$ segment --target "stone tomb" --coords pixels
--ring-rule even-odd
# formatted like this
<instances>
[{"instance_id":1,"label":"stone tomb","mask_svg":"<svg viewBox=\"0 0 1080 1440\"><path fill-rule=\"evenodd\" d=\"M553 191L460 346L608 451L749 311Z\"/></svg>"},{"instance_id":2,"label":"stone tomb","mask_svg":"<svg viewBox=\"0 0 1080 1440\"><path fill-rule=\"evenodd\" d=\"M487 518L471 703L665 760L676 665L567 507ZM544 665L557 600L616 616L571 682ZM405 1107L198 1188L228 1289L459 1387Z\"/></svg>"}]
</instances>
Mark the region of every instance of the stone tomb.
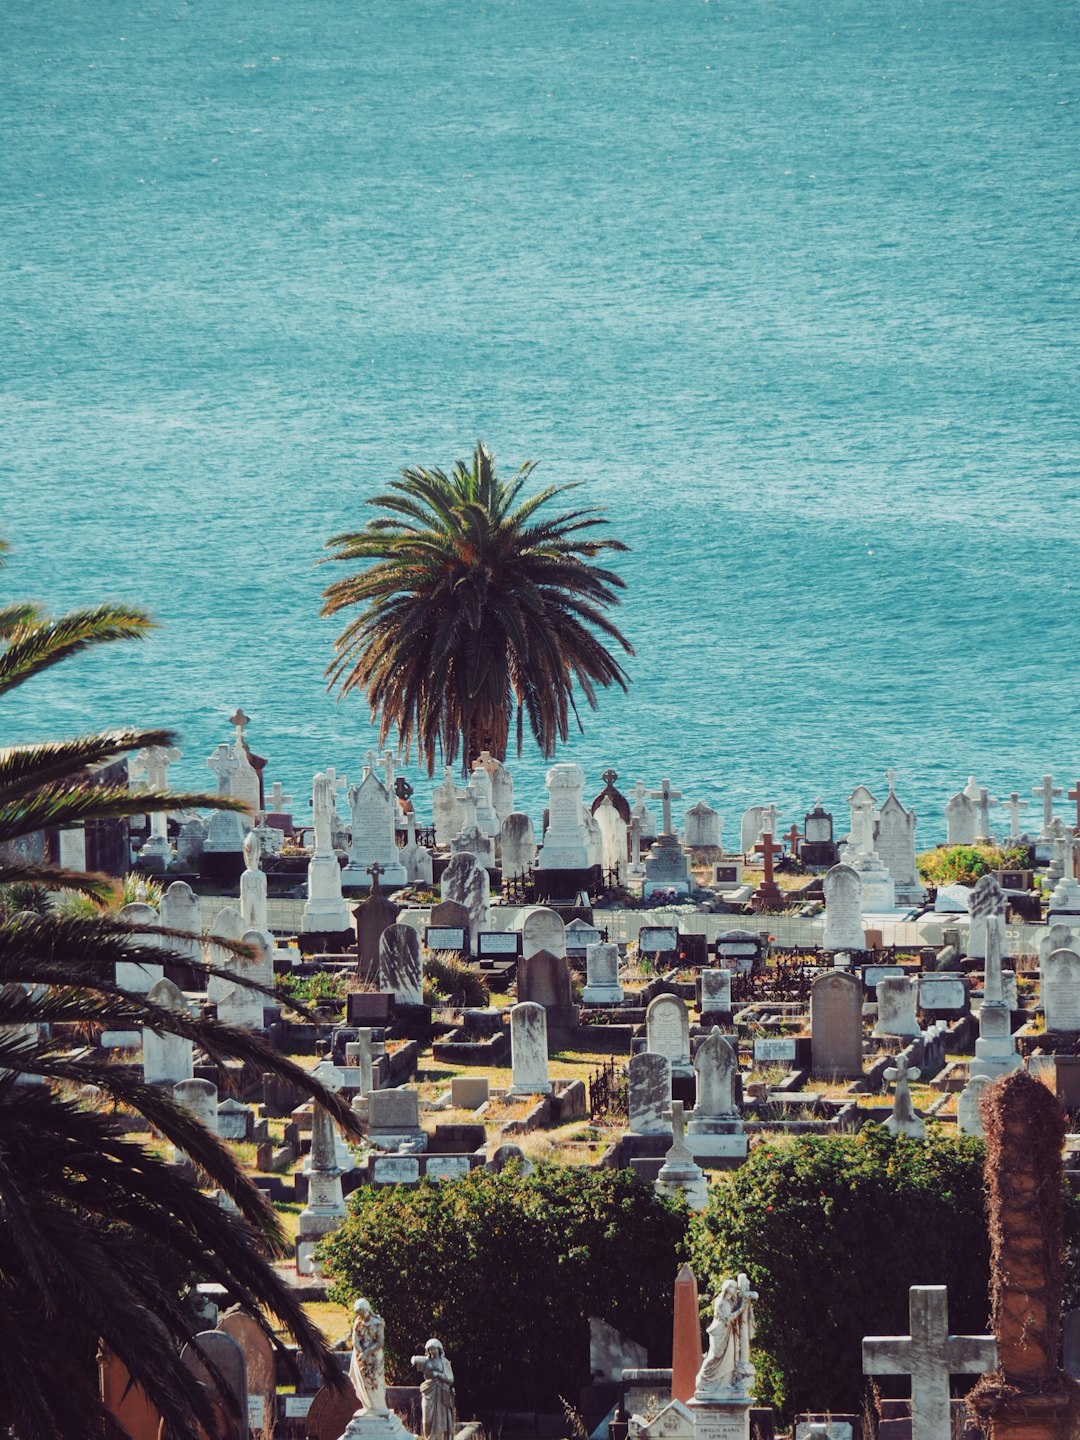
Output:
<instances>
[{"instance_id":1,"label":"stone tomb","mask_svg":"<svg viewBox=\"0 0 1080 1440\"><path fill-rule=\"evenodd\" d=\"M814 1076L848 1078L861 1077L863 1056L862 1043L862 985L858 978L842 971L835 971L818 977L811 985L810 1008L812 1071Z\"/></svg>"},{"instance_id":2,"label":"stone tomb","mask_svg":"<svg viewBox=\"0 0 1080 1440\"><path fill-rule=\"evenodd\" d=\"M688 1013L684 1002L677 996L662 994L651 1000L646 1012L646 1047L649 1052L663 1056L669 1061L673 1075L690 1076L694 1074L690 1053Z\"/></svg>"},{"instance_id":3,"label":"stone tomb","mask_svg":"<svg viewBox=\"0 0 1080 1440\"><path fill-rule=\"evenodd\" d=\"M368 1097L368 1137L373 1147L386 1151L418 1152L427 1149L427 1137L419 1122L419 1098L417 1090L407 1087L372 1090Z\"/></svg>"}]
</instances>

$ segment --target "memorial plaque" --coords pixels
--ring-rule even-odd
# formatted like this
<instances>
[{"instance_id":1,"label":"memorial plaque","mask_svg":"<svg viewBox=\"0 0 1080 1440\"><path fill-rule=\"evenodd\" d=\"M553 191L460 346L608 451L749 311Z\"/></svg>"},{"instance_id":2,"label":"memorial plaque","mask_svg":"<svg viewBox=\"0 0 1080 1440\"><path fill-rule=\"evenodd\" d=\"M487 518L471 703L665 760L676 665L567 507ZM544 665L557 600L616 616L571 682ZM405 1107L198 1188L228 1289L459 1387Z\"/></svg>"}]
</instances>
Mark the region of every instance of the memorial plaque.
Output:
<instances>
[{"instance_id":1,"label":"memorial plaque","mask_svg":"<svg viewBox=\"0 0 1080 1440\"><path fill-rule=\"evenodd\" d=\"M463 952L467 948L464 928L454 927L427 927L425 931L425 944L431 950L442 950Z\"/></svg>"},{"instance_id":2,"label":"memorial plaque","mask_svg":"<svg viewBox=\"0 0 1080 1440\"><path fill-rule=\"evenodd\" d=\"M306 1418L310 1412L315 1396L306 1396L286 1395L285 1400L285 1418Z\"/></svg>"},{"instance_id":3,"label":"memorial plaque","mask_svg":"<svg viewBox=\"0 0 1080 1440\"><path fill-rule=\"evenodd\" d=\"M736 889L742 884L741 867L736 863L719 863L714 866L714 886L721 889L725 888Z\"/></svg>"},{"instance_id":4,"label":"memorial plaque","mask_svg":"<svg viewBox=\"0 0 1080 1440\"><path fill-rule=\"evenodd\" d=\"M566 929L565 935L566 947L569 953L584 954L590 945L602 943L602 936L600 930L596 927L571 923Z\"/></svg>"},{"instance_id":5,"label":"memorial plaque","mask_svg":"<svg viewBox=\"0 0 1080 1440\"><path fill-rule=\"evenodd\" d=\"M516 957L521 951L521 932L481 932L478 936L477 952L480 957L496 957L505 956Z\"/></svg>"},{"instance_id":6,"label":"memorial plaque","mask_svg":"<svg viewBox=\"0 0 1080 1440\"><path fill-rule=\"evenodd\" d=\"M796 1058L796 1041L794 1037L779 1037L773 1038L755 1039L753 1043L753 1057L756 1062L770 1062L793 1063Z\"/></svg>"},{"instance_id":7,"label":"memorial plaque","mask_svg":"<svg viewBox=\"0 0 1080 1440\"><path fill-rule=\"evenodd\" d=\"M372 1176L374 1184L404 1184L416 1182L419 1178L419 1160L414 1156L381 1156L373 1159Z\"/></svg>"},{"instance_id":8,"label":"memorial plaque","mask_svg":"<svg viewBox=\"0 0 1080 1440\"><path fill-rule=\"evenodd\" d=\"M430 1156L426 1163L425 1174L427 1178L434 1180L452 1180L464 1178L470 1173L470 1162L466 1155Z\"/></svg>"},{"instance_id":9,"label":"memorial plaque","mask_svg":"<svg viewBox=\"0 0 1080 1440\"><path fill-rule=\"evenodd\" d=\"M695 1408L694 1412L697 1440L749 1440L750 1431L749 1408L733 1407L730 1411L724 1412Z\"/></svg>"},{"instance_id":10,"label":"memorial plaque","mask_svg":"<svg viewBox=\"0 0 1080 1440\"><path fill-rule=\"evenodd\" d=\"M639 951L650 954L677 953L678 947L678 933L676 927L642 927L638 936Z\"/></svg>"},{"instance_id":11,"label":"memorial plaque","mask_svg":"<svg viewBox=\"0 0 1080 1440\"><path fill-rule=\"evenodd\" d=\"M918 1002L921 1009L933 1011L962 1011L965 1007L967 999L965 983L961 978L943 975L939 978L924 975L920 978Z\"/></svg>"},{"instance_id":12,"label":"memorial plaque","mask_svg":"<svg viewBox=\"0 0 1080 1440\"><path fill-rule=\"evenodd\" d=\"M882 980L892 978L903 978L907 972L899 965L874 965L865 967L862 972L863 983L869 991L876 991L876 987Z\"/></svg>"}]
</instances>

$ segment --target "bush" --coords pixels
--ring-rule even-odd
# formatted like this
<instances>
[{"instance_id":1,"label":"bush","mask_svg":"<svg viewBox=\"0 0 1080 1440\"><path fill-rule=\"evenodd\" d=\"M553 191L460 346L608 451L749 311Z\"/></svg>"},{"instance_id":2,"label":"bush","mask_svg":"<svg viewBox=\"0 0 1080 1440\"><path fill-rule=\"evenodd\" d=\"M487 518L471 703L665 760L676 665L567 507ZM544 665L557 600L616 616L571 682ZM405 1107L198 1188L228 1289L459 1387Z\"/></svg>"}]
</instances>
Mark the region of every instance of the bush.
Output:
<instances>
[{"instance_id":1,"label":"bush","mask_svg":"<svg viewBox=\"0 0 1080 1440\"><path fill-rule=\"evenodd\" d=\"M490 997L488 985L482 977L458 956L448 952L440 952L426 957L423 969L425 1003L435 1004L442 1000L458 999L466 1008L482 1008L488 1005Z\"/></svg>"},{"instance_id":2,"label":"bush","mask_svg":"<svg viewBox=\"0 0 1080 1440\"><path fill-rule=\"evenodd\" d=\"M713 1297L723 1276L745 1271L760 1294L754 1350L759 1396L791 1415L796 1411L851 1410L862 1392L861 1341L866 1334L908 1334L908 1288L914 1284L947 1286L952 1333L986 1333L988 1322L989 1247L984 1211L982 1141L929 1126L925 1142L893 1138L881 1126L869 1124L855 1136L808 1137L758 1148L728 1183L713 1187L709 1207L690 1222L692 1262L704 1295Z\"/></svg>"},{"instance_id":3,"label":"bush","mask_svg":"<svg viewBox=\"0 0 1080 1440\"><path fill-rule=\"evenodd\" d=\"M286 1001L291 1000L312 1009L323 1003L339 1006L345 1002L348 990L349 976L341 971L316 971L306 975L288 973L278 978L278 988Z\"/></svg>"},{"instance_id":4,"label":"bush","mask_svg":"<svg viewBox=\"0 0 1080 1440\"><path fill-rule=\"evenodd\" d=\"M923 881L934 886L958 883L972 886L982 875L998 869L1030 869L1030 848L1025 845L998 847L990 845L954 845L922 852L917 858L918 871Z\"/></svg>"},{"instance_id":5,"label":"bush","mask_svg":"<svg viewBox=\"0 0 1080 1440\"><path fill-rule=\"evenodd\" d=\"M589 1315L597 1315L648 1348L654 1364L670 1363L673 1286L686 1226L686 1211L626 1171L542 1165L526 1178L514 1164L497 1174L479 1168L460 1181L358 1190L350 1197L350 1218L321 1248L333 1299L350 1306L357 1296L367 1296L386 1320L388 1378L412 1384L409 1358L429 1335L440 1337L455 1367L460 1413L487 1415L496 1410L559 1412L561 1396L574 1397L589 1380Z\"/></svg>"}]
</instances>

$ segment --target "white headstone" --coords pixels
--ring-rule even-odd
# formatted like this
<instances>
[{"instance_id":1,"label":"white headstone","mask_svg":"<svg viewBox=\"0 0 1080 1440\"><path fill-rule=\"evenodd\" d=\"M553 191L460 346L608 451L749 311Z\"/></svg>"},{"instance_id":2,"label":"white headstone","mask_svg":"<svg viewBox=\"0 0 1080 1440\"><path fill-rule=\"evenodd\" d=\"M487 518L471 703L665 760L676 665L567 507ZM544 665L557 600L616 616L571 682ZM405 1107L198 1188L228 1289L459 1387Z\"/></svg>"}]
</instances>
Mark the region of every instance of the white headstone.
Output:
<instances>
[{"instance_id":1,"label":"white headstone","mask_svg":"<svg viewBox=\"0 0 1080 1440\"><path fill-rule=\"evenodd\" d=\"M549 801L549 819L539 860L539 869L584 870L590 866L590 844L589 831L584 819L582 797L585 775L579 765L560 762L549 769L546 778Z\"/></svg>"},{"instance_id":2,"label":"white headstone","mask_svg":"<svg viewBox=\"0 0 1080 1440\"><path fill-rule=\"evenodd\" d=\"M688 1013L684 1002L677 996L662 994L652 1000L646 1010L646 1046L650 1052L662 1055L668 1059L675 1074L691 1074Z\"/></svg>"},{"instance_id":3,"label":"white headstone","mask_svg":"<svg viewBox=\"0 0 1080 1440\"><path fill-rule=\"evenodd\" d=\"M587 979L582 995L582 1002L587 1005L619 1005L623 1003L624 993L619 981L619 963L618 944L596 943L588 946L586 952Z\"/></svg>"},{"instance_id":4,"label":"white headstone","mask_svg":"<svg viewBox=\"0 0 1080 1440\"><path fill-rule=\"evenodd\" d=\"M855 869L845 864L832 867L826 874L823 881L825 900L825 925L821 948L828 951L859 951L867 949L861 915L861 880Z\"/></svg>"},{"instance_id":5,"label":"white headstone","mask_svg":"<svg viewBox=\"0 0 1080 1440\"><path fill-rule=\"evenodd\" d=\"M500 837L501 865L504 878L517 878L527 873L535 864L537 849L534 830L531 818L523 812L513 812L506 815L502 822Z\"/></svg>"},{"instance_id":6,"label":"white headstone","mask_svg":"<svg viewBox=\"0 0 1080 1440\"><path fill-rule=\"evenodd\" d=\"M873 1033L878 1036L914 1038L922 1035L916 1016L917 982L906 977L891 977L881 980L876 987L878 1017Z\"/></svg>"},{"instance_id":7,"label":"white headstone","mask_svg":"<svg viewBox=\"0 0 1080 1440\"><path fill-rule=\"evenodd\" d=\"M461 829L465 818L464 792L454 781L451 767L444 768L444 778L442 784L434 790L432 795L434 824L436 844L440 846L448 846Z\"/></svg>"},{"instance_id":8,"label":"white headstone","mask_svg":"<svg viewBox=\"0 0 1080 1440\"><path fill-rule=\"evenodd\" d=\"M1080 1034L1080 956L1074 950L1062 948L1049 954L1042 968L1041 1000L1045 1015L1046 1032L1066 1034Z\"/></svg>"},{"instance_id":9,"label":"white headstone","mask_svg":"<svg viewBox=\"0 0 1080 1440\"><path fill-rule=\"evenodd\" d=\"M515 1095L549 1094L553 1088L548 1077L547 1028L545 1007L533 1002L522 1002L513 1006L510 1011L512 1082L509 1093Z\"/></svg>"},{"instance_id":10,"label":"white headstone","mask_svg":"<svg viewBox=\"0 0 1080 1440\"><path fill-rule=\"evenodd\" d=\"M474 953L478 934L491 928L490 905L490 879L486 867L470 852L459 852L452 857L440 878L440 891L442 900L451 900L465 908L469 916L471 947Z\"/></svg>"},{"instance_id":11,"label":"white headstone","mask_svg":"<svg viewBox=\"0 0 1080 1440\"><path fill-rule=\"evenodd\" d=\"M684 814L684 843L691 848L722 848L722 820L720 814L704 802L699 802Z\"/></svg>"},{"instance_id":12,"label":"white headstone","mask_svg":"<svg viewBox=\"0 0 1080 1440\"><path fill-rule=\"evenodd\" d=\"M165 1031L158 1032L148 1027L143 1031L143 1071L146 1084L173 1084L193 1078L193 1040ZM190 1009L181 990L171 981L163 978L153 986L147 996L148 1001L179 1015L190 1015Z\"/></svg>"},{"instance_id":13,"label":"white headstone","mask_svg":"<svg viewBox=\"0 0 1080 1440\"><path fill-rule=\"evenodd\" d=\"M163 978L163 967L159 964L121 961L116 964L116 983L122 988L135 993L147 994L156 983ZM144 926L161 926L159 912L145 903L131 903L122 907L117 917L119 923L137 929ZM132 943L150 949L162 949L166 942L160 937L152 935L133 937Z\"/></svg>"},{"instance_id":14,"label":"white headstone","mask_svg":"<svg viewBox=\"0 0 1080 1440\"><path fill-rule=\"evenodd\" d=\"M615 873L620 881L625 880L628 856L628 827L609 795L604 795L594 814L601 836L601 862L605 870Z\"/></svg>"},{"instance_id":15,"label":"white headstone","mask_svg":"<svg viewBox=\"0 0 1080 1440\"><path fill-rule=\"evenodd\" d=\"M546 907L535 907L524 913L519 922L522 936L522 954L525 959L543 949L558 957L567 957L565 924L557 912Z\"/></svg>"}]
</instances>

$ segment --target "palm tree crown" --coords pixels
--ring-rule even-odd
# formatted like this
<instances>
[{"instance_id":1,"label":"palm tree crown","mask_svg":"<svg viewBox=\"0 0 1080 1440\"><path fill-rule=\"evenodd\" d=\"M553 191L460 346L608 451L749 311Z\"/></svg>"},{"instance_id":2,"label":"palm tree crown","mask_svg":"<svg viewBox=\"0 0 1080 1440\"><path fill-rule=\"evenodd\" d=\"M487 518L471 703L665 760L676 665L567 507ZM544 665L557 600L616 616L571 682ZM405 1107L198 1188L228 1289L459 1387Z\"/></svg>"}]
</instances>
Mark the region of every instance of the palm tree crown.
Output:
<instances>
[{"instance_id":1,"label":"palm tree crown","mask_svg":"<svg viewBox=\"0 0 1080 1440\"><path fill-rule=\"evenodd\" d=\"M173 739L167 731L119 730L72 740L0 749L0 1435L37 1440L83 1440L91 1433L112 1440L123 1433L99 1401L95 1354L102 1343L156 1405L174 1438L213 1426L210 1399L180 1358L180 1349L202 1327L183 1297L191 1278L217 1279L271 1331L269 1316L276 1316L332 1384L340 1374L322 1339L267 1258L285 1248L276 1214L227 1148L166 1092L144 1083L140 1068L116 1063L109 1052L82 1044L88 1024L126 1031L143 1027L191 1039L211 1062L234 1058L287 1078L317 1099L348 1131L357 1132L350 1108L256 1034L167 1008L117 983L117 962L160 965L182 960L160 946L176 933L156 927L137 933L104 912L90 918L18 910L20 885L71 888L104 897L114 882L17 855L15 842L40 830L193 805L243 809L227 798L87 786L86 766ZM0 609L0 694L88 645L141 635L151 624L141 611L102 606L50 620L33 604ZM231 1208L129 1134L125 1118L137 1117L188 1156L202 1184L214 1186L232 1202ZM193 966L207 976L220 973L209 965Z\"/></svg>"},{"instance_id":2,"label":"palm tree crown","mask_svg":"<svg viewBox=\"0 0 1080 1440\"><path fill-rule=\"evenodd\" d=\"M369 504L392 513L371 519L360 531L336 535L327 542L335 561L374 561L369 567L332 584L324 592L323 614L361 607L336 641L336 657L326 673L343 695L358 687L366 691L373 715L380 715L380 744L395 726L407 755L414 740L430 775L438 753L452 763L463 745L466 763L485 749L504 757L515 712L519 754L525 716L541 753L547 758L568 735L571 714L580 726L574 685L595 709L598 687L626 686L627 675L604 641L633 654L632 647L604 612L617 603L623 579L593 562L605 551L626 551L623 542L591 533L606 523L596 508L581 508L539 519L540 508L575 485L551 485L522 500L522 492L535 464L527 461L508 482L498 478L490 449L480 440L469 464L458 460L450 473L411 467Z\"/></svg>"}]
</instances>

